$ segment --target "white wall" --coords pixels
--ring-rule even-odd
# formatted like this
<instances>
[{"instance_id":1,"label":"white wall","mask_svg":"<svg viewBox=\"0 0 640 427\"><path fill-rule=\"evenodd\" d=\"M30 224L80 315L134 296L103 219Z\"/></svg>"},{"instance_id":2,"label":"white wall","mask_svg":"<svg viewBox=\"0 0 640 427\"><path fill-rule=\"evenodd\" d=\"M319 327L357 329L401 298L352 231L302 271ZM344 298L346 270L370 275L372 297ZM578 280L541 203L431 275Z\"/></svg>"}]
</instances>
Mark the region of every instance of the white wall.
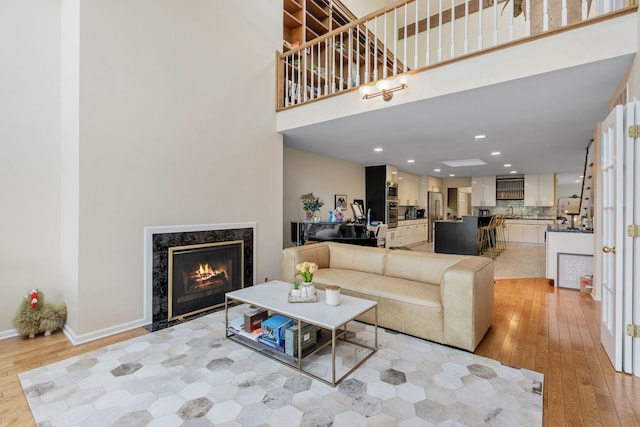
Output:
<instances>
[{"instance_id":1,"label":"white wall","mask_svg":"<svg viewBox=\"0 0 640 427\"><path fill-rule=\"evenodd\" d=\"M363 165L351 163L292 148L284 147L283 167L284 171L283 220L283 239L284 247L291 247L290 222L304 219L304 212L300 195L312 193L324 201L325 205L320 211L322 220L327 221L329 210L335 209L335 194L347 195L349 205L355 199L365 199L365 170ZM350 207L345 214L345 218L353 217Z\"/></svg>"},{"instance_id":2,"label":"white wall","mask_svg":"<svg viewBox=\"0 0 640 427\"><path fill-rule=\"evenodd\" d=\"M282 242L282 138L275 130L274 52L281 46L282 2L271 0L261 2L193 0L186 2L170 0L82 0L79 14L78 91L79 113L75 162L73 142L66 133L63 148L59 149L61 81L68 82L73 67L65 67L65 76L60 77L60 2L42 2L25 11L21 1L0 3L0 31L7 33L0 40L3 51L18 45L11 57L16 66L9 69L11 79L2 80L3 87L17 88L11 106L0 105L2 116L19 107L9 122L15 141L0 162L12 162L2 167L3 183L12 181L11 194L2 197L17 209L1 221L5 230L0 247L2 261L0 295L0 331L9 328L17 299L33 286L53 284L67 293L63 299L73 301L68 323L70 336L79 342L137 325L143 317L143 227L150 226L257 221L257 278L279 278ZM65 217L64 230L77 233L77 256L66 256L60 267L60 210L59 157L78 172L63 175L63 179L78 190L65 188L64 209L77 219L74 224ZM74 285L56 284L60 268ZM62 124L73 132L73 121L66 117ZM72 90L64 90L65 101L73 102ZM40 19L41 13L57 4L57 9ZM25 269L37 262L42 266L25 274ZM38 234L25 233L25 227L37 227ZM65 46L71 57L73 63L73 46ZM34 244L46 243L36 254ZM73 43L73 37L65 37L65 43ZM65 250L75 246L66 240Z\"/></svg>"},{"instance_id":3,"label":"white wall","mask_svg":"<svg viewBox=\"0 0 640 427\"><path fill-rule=\"evenodd\" d=\"M60 1L37 2L20 0L0 0L0 146L2 150L0 157L0 309L0 339L13 332L12 318L22 297L31 289L37 287L44 290L48 301L62 300L59 278L60 209L59 162L58 149L60 141L59 123L60 109L60 94L58 82L60 78Z\"/></svg>"}]
</instances>

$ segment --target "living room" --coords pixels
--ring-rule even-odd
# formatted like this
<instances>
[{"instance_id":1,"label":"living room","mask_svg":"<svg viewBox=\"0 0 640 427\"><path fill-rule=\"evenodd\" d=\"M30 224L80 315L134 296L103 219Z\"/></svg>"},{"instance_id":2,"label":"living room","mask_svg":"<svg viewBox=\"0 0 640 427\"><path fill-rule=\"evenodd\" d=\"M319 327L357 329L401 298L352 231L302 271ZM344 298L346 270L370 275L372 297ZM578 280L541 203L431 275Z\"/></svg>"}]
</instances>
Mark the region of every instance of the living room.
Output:
<instances>
[{"instance_id":1,"label":"living room","mask_svg":"<svg viewBox=\"0 0 640 427\"><path fill-rule=\"evenodd\" d=\"M33 287L45 290L47 301L64 301L70 309L65 332L74 345L144 326L144 227L239 223L257 223L255 283L280 277L281 251L288 236L285 211L298 209L300 192L285 190L292 179L306 191L316 191L317 182L331 183L331 194L362 196L363 165L328 159L320 168L309 171L303 155L295 157L296 166L290 165L291 153L284 149L275 109L274 52L281 48L282 2L246 2L102 1L83 2L68 0L39 3L5 0L0 3L1 50L8 66L3 67L1 123L5 153L0 159L3 205L0 282L0 340L16 334L11 320L21 298ZM361 98L355 94L341 105L337 97L327 102L323 112L305 107L295 114L298 125L327 119L327 110L356 114ZM638 82L630 78L630 93L638 95ZM314 154L307 155L308 163L317 160ZM631 74L639 68L636 57Z\"/></svg>"}]
</instances>

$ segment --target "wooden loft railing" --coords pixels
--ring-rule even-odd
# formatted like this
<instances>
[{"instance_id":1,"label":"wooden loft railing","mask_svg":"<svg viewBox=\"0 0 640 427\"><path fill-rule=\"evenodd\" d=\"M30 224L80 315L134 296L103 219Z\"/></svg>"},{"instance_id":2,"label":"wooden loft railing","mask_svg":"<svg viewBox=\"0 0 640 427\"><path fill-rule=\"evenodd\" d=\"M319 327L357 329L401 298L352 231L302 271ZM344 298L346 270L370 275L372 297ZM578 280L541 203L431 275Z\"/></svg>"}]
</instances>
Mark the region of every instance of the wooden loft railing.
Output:
<instances>
[{"instance_id":1,"label":"wooden loft railing","mask_svg":"<svg viewBox=\"0 0 640 427\"><path fill-rule=\"evenodd\" d=\"M599 17L616 16L620 12L637 10L637 0L464 0L401 0L381 10L351 22L277 55L277 111L350 91L357 87L461 58L498 48L516 41L523 41L543 33L580 25ZM355 18L330 0L284 0L289 3L309 1L336 9L341 20L331 22L340 22Z\"/></svg>"}]
</instances>

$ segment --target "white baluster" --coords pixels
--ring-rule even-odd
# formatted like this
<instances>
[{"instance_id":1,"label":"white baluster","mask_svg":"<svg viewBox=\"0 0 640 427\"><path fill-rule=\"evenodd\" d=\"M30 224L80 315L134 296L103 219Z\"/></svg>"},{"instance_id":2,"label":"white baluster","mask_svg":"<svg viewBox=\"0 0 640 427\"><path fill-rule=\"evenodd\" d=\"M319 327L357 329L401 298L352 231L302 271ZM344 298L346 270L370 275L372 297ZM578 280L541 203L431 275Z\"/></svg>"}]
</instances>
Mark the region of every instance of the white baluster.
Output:
<instances>
[{"instance_id":1,"label":"white baluster","mask_svg":"<svg viewBox=\"0 0 640 427\"><path fill-rule=\"evenodd\" d=\"M483 25L483 2L482 0L478 0L479 2L479 10L478 15L479 23L478 44L478 50L484 49L483 48L483 30L484 32Z\"/></svg>"},{"instance_id":2,"label":"white baluster","mask_svg":"<svg viewBox=\"0 0 640 427\"><path fill-rule=\"evenodd\" d=\"M378 79L378 58L377 60L378 54L377 41L379 40L378 35L377 26L378 28L378 17L376 17L374 23L374 32L373 43L374 53L373 76L373 81L377 81Z\"/></svg>"},{"instance_id":3,"label":"white baluster","mask_svg":"<svg viewBox=\"0 0 640 427\"><path fill-rule=\"evenodd\" d=\"M404 5L404 29L405 33L404 42L403 69L403 73L407 71L407 25L408 25L407 21L408 5ZM394 39L396 38L395 36Z\"/></svg>"},{"instance_id":4,"label":"white baluster","mask_svg":"<svg viewBox=\"0 0 640 427\"><path fill-rule=\"evenodd\" d=\"M442 0L439 0L439 10L438 14L439 14L438 36L438 62L442 62Z\"/></svg>"},{"instance_id":5,"label":"white baluster","mask_svg":"<svg viewBox=\"0 0 640 427\"><path fill-rule=\"evenodd\" d=\"M543 3L543 32L544 32L548 31L549 25L549 9L548 0L544 0Z\"/></svg>"},{"instance_id":6,"label":"white baluster","mask_svg":"<svg viewBox=\"0 0 640 427\"><path fill-rule=\"evenodd\" d=\"M430 6L430 0L426 0L427 4L427 9L426 14L427 18L426 39L426 61L425 66L431 65L430 64L430 13L431 15Z\"/></svg>"},{"instance_id":7,"label":"white baluster","mask_svg":"<svg viewBox=\"0 0 640 427\"><path fill-rule=\"evenodd\" d=\"M510 1L509 4L509 32L508 41L513 41L514 37L514 6L514 1Z\"/></svg>"},{"instance_id":8,"label":"white baluster","mask_svg":"<svg viewBox=\"0 0 640 427\"><path fill-rule=\"evenodd\" d=\"M495 47L498 43L498 2L499 1L495 0L493 2L493 44Z\"/></svg>"},{"instance_id":9,"label":"white baluster","mask_svg":"<svg viewBox=\"0 0 640 427\"><path fill-rule=\"evenodd\" d=\"M562 0L562 13L561 24L563 27L567 25L568 24L567 9L567 4L566 0Z\"/></svg>"},{"instance_id":10,"label":"white baluster","mask_svg":"<svg viewBox=\"0 0 640 427\"><path fill-rule=\"evenodd\" d=\"M415 23L414 46L414 68L417 69L419 65L418 62L418 45L419 23L419 12L418 10L419 6L419 2L416 0L415 3Z\"/></svg>"},{"instance_id":11,"label":"white baluster","mask_svg":"<svg viewBox=\"0 0 640 427\"><path fill-rule=\"evenodd\" d=\"M369 39L368 22L365 21L364 25L365 37L365 67L364 84L368 84L370 80L370 57L371 51L370 53Z\"/></svg>"},{"instance_id":12,"label":"white baluster","mask_svg":"<svg viewBox=\"0 0 640 427\"><path fill-rule=\"evenodd\" d=\"M314 99L314 76L313 67L315 63L314 62L314 52L313 47L309 47L310 53L310 62L311 66L309 68L311 69L310 76L310 84L309 82L310 90L310 99ZM317 71L317 67L316 65L316 69Z\"/></svg>"},{"instance_id":13,"label":"white baluster","mask_svg":"<svg viewBox=\"0 0 640 427\"><path fill-rule=\"evenodd\" d=\"M530 4L531 0L526 0L525 2L526 6L525 9L526 13L524 13L525 17L525 35L530 37L531 33L531 9Z\"/></svg>"},{"instance_id":14,"label":"white baluster","mask_svg":"<svg viewBox=\"0 0 640 427\"><path fill-rule=\"evenodd\" d=\"M394 8L394 15L392 32L393 36L393 69L391 74L392 76L396 74L397 66L397 59L398 55L397 44L397 8Z\"/></svg>"},{"instance_id":15,"label":"white baluster","mask_svg":"<svg viewBox=\"0 0 640 427\"><path fill-rule=\"evenodd\" d=\"M318 74L317 83L317 95L319 98L322 94L322 78L323 78L321 74L322 63L321 58L321 52L320 45L321 47L321 42L317 44L317 57L318 65L317 70Z\"/></svg>"},{"instance_id":16,"label":"white baluster","mask_svg":"<svg viewBox=\"0 0 640 427\"><path fill-rule=\"evenodd\" d=\"M465 1L465 14L464 25L465 29L464 36L464 44L463 46L464 54L467 54L469 51L469 1Z\"/></svg>"},{"instance_id":17,"label":"white baluster","mask_svg":"<svg viewBox=\"0 0 640 427\"><path fill-rule=\"evenodd\" d=\"M455 7L454 0L451 0L451 20L450 27L451 33L450 48L450 58L454 58L455 56Z\"/></svg>"},{"instance_id":18,"label":"white baluster","mask_svg":"<svg viewBox=\"0 0 640 427\"><path fill-rule=\"evenodd\" d=\"M581 20L583 21L587 19L588 15L588 5L587 0L582 0L581 5L582 5L581 16Z\"/></svg>"},{"instance_id":19,"label":"white baluster","mask_svg":"<svg viewBox=\"0 0 640 427\"><path fill-rule=\"evenodd\" d=\"M387 51L388 49L386 47L388 42L387 35L387 13L386 10L383 16L383 25L384 23L383 30L384 42L382 48L383 46L384 51L383 52L383 78L387 78Z\"/></svg>"}]
</instances>

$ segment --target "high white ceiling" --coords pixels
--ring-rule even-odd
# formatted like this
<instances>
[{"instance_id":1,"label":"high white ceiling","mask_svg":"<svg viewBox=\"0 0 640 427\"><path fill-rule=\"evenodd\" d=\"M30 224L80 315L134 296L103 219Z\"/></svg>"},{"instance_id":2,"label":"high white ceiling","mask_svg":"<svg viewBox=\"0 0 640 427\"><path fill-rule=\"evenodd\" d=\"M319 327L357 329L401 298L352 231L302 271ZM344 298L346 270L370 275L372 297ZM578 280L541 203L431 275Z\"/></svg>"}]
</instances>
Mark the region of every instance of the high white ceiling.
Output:
<instances>
[{"instance_id":1,"label":"high white ceiling","mask_svg":"<svg viewBox=\"0 0 640 427\"><path fill-rule=\"evenodd\" d=\"M409 173L447 178L453 173L457 177L504 175L513 170L519 173L561 173L568 179L583 171L587 147L592 139L595 125L607 116L609 100L632 60L633 55L624 56L440 97L394 106L391 99L389 107L349 117L311 125L284 132L284 144L288 146L363 165L389 164ZM487 165L454 168L444 165L443 160L481 159ZM487 138L476 143L474 135L485 134ZM384 150L378 154L372 150L379 146ZM491 156L494 151L500 151L500 156ZM411 158L415 163L406 163Z\"/></svg>"}]
</instances>

